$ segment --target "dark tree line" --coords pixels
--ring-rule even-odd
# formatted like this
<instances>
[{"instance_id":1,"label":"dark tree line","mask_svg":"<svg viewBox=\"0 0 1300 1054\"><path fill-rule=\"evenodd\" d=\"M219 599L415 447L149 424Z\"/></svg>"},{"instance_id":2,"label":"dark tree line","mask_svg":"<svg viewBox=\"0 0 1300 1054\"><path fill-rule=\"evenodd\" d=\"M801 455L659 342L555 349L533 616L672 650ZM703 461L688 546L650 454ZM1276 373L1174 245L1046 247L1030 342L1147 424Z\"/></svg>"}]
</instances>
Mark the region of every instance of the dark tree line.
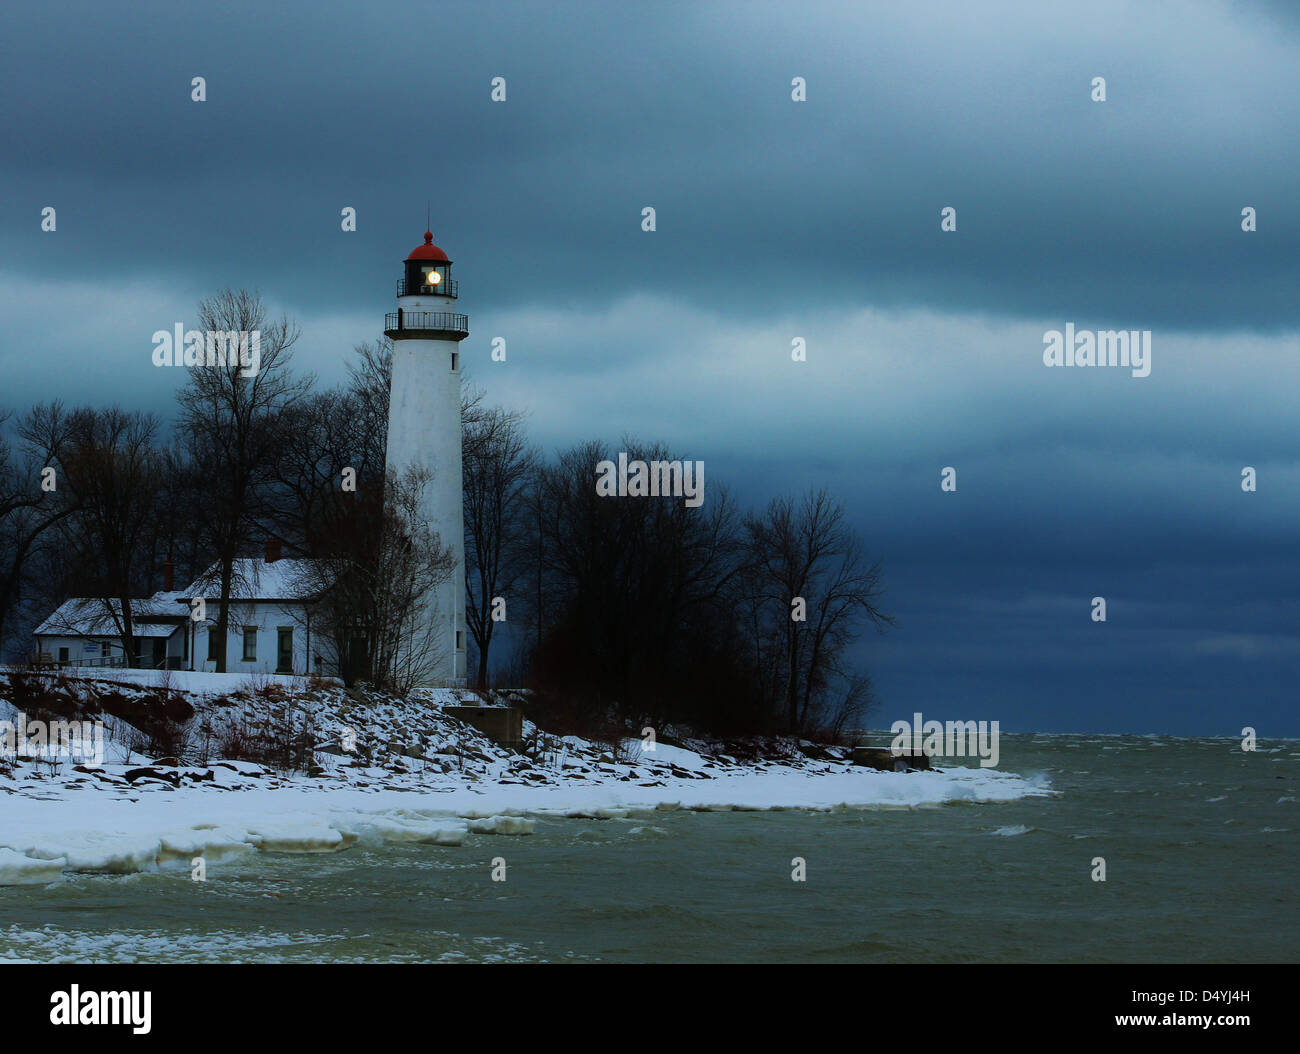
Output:
<instances>
[{"instance_id":1,"label":"dark tree line","mask_svg":"<svg viewBox=\"0 0 1300 1054\"><path fill-rule=\"evenodd\" d=\"M871 702L870 680L845 665L845 651L867 626L883 629L892 620L881 611L881 567L867 561L839 506L823 491L793 501L779 498L760 514L738 509L725 487L713 485L702 508L689 508L676 497L599 497L594 488L594 467L617 453L593 441L571 448L538 470L529 502L539 529L528 543L538 553L529 572L536 582L531 673L536 686L569 697L590 720L611 712L627 722L660 726L675 722L726 731L821 731L863 715ZM667 449L623 440L629 460L675 460Z\"/></svg>"},{"instance_id":2,"label":"dark tree line","mask_svg":"<svg viewBox=\"0 0 1300 1054\"><path fill-rule=\"evenodd\" d=\"M600 442L583 442L546 459L528 440L522 413L490 404L472 389L463 400L466 625L470 631L473 681L487 688L496 670L568 708L579 722L680 723L718 731L821 731L860 717L872 703L870 680L845 660L861 633L889 625L881 605L881 574L833 498L821 491L775 500L759 512L740 509L724 486L712 482L702 507L688 508L681 497L600 497L595 466L618 455ZM217 669L224 669L240 559L260 554L267 537L280 538L286 556L311 558L303 585L313 596L314 629L347 679L403 684L398 645L417 596L450 573L450 554L418 521L420 477L397 478L384 466L391 351L387 341L358 347L346 383L328 390L291 366L298 329L289 319L270 320L257 295L227 290L199 305L204 330L261 330L261 369L249 376L237 362L189 369L171 431L151 415L115 408L37 406L19 418L0 414L0 639L11 662L31 649L21 634L67 594L101 598L130 658L134 653L132 602L161 588L164 563L171 564L178 588L215 564ZM667 447L623 440L629 459L672 461Z\"/></svg>"}]
</instances>

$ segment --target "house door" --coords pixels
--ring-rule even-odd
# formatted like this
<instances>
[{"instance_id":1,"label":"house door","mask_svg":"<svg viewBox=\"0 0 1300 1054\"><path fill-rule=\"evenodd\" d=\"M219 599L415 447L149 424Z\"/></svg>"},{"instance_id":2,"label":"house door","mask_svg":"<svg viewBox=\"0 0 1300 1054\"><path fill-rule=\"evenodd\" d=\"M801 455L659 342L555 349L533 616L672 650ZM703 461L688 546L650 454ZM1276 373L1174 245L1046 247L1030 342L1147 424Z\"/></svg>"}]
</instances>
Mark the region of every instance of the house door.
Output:
<instances>
[{"instance_id":1,"label":"house door","mask_svg":"<svg viewBox=\"0 0 1300 1054\"><path fill-rule=\"evenodd\" d=\"M164 667L166 658L166 645L167 643L165 639L155 638L152 643L152 665L154 669L160 669Z\"/></svg>"},{"instance_id":2,"label":"house door","mask_svg":"<svg viewBox=\"0 0 1300 1054\"><path fill-rule=\"evenodd\" d=\"M354 637L351 641L346 653L346 660L343 668L340 672L347 682L351 683L358 679L369 679L370 675L369 670L367 649L365 639L361 637Z\"/></svg>"},{"instance_id":3,"label":"house door","mask_svg":"<svg viewBox=\"0 0 1300 1054\"><path fill-rule=\"evenodd\" d=\"M291 673L293 657L293 630L289 627L279 627L277 633L277 673Z\"/></svg>"}]
</instances>

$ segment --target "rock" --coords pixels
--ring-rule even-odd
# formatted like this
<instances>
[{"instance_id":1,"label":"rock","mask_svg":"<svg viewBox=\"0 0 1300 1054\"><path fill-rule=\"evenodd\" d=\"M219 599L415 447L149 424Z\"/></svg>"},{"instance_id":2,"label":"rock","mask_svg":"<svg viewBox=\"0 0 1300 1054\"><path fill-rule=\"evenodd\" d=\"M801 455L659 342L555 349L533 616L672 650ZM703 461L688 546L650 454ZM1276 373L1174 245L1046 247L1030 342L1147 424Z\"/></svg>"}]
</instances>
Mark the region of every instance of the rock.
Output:
<instances>
[{"instance_id":1,"label":"rock","mask_svg":"<svg viewBox=\"0 0 1300 1054\"><path fill-rule=\"evenodd\" d=\"M153 775L143 775L131 781L133 786L154 784L172 790L176 789L179 782L178 778L165 776L161 774L155 774Z\"/></svg>"},{"instance_id":2,"label":"rock","mask_svg":"<svg viewBox=\"0 0 1300 1054\"><path fill-rule=\"evenodd\" d=\"M174 773L165 773L151 767L141 767L127 770L124 775L127 780L133 784L138 780L147 780L164 782L175 786L179 781L178 775Z\"/></svg>"},{"instance_id":3,"label":"rock","mask_svg":"<svg viewBox=\"0 0 1300 1054\"><path fill-rule=\"evenodd\" d=\"M890 748L882 748L855 747L853 751L853 764L861 766L866 766L882 771L905 772L919 770L928 770L930 766L929 758L923 755L895 755Z\"/></svg>"}]
</instances>

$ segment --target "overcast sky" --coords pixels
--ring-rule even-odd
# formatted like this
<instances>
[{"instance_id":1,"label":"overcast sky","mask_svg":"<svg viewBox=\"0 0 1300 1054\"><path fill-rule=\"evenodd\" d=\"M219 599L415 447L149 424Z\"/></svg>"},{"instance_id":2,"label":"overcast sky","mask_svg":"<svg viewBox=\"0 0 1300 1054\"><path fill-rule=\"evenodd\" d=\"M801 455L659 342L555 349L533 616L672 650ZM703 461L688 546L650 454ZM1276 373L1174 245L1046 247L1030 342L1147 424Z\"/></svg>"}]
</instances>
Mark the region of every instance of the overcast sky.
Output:
<instances>
[{"instance_id":1,"label":"overcast sky","mask_svg":"<svg viewBox=\"0 0 1300 1054\"><path fill-rule=\"evenodd\" d=\"M253 287L304 326L296 365L337 382L355 343L379 337L403 257L421 240L428 201L436 241L451 255L472 334L462 347L470 376L495 400L530 412L532 436L549 450L589 437L661 439L752 503L822 485L844 501L884 571L896 629L859 649L883 696L879 722L902 716L1001 720L1003 729L1300 735L1300 296L1300 144L1300 4L1146 3L822 4L155 4L47 3L1 14L0 406L51 399L141 406L169 416L179 376L151 365L152 332L194 322L196 300L226 285ZM1069 323L1081 329L1151 329L1152 373L1044 367L1043 333ZM507 362L489 361L492 337L507 338ZM940 492L942 467L957 468L957 492ZM1242 467L1258 470L1258 492L1241 491ZM1091 621L1092 597L1107 598L1107 623ZM808 362L791 362L792 338L807 339ZM957 231L940 231L940 209L957 209ZM42 207L57 208L57 231L41 231ZM344 206L357 209L357 232L339 229ZM491 78L505 77L506 102L491 102ZM792 78L806 78L807 102L791 101ZM641 230L642 207L656 208L657 231ZM1256 209L1258 231L1240 229L1245 206ZM1105 77L1107 101L1092 101L1093 77ZM206 78L206 102L191 101L196 76Z\"/></svg>"}]
</instances>

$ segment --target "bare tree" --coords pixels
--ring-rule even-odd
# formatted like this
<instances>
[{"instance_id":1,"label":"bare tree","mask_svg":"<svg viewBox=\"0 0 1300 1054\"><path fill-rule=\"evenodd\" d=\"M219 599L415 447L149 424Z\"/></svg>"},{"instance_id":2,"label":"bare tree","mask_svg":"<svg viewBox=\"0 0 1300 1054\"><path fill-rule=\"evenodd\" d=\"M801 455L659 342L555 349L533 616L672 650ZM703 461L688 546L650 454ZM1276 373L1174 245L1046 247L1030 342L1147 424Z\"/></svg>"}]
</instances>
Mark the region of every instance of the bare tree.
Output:
<instances>
[{"instance_id":1,"label":"bare tree","mask_svg":"<svg viewBox=\"0 0 1300 1054\"><path fill-rule=\"evenodd\" d=\"M298 584L301 594L317 598L311 607L314 632L321 634L347 683L364 680L402 690L423 682L441 659L435 627L424 604L455 571L454 554L424 522L421 500L429 475L410 470L402 476L390 471L384 487L356 493L351 516L338 521L333 550L305 562Z\"/></svg>"},{"instance_id":2,"label":"bare tree","mask_svg":"<svg viewBox=\"0 0 1300 1054\"><path fill-rule=\"evenodd\" d=\"M572 696L587 720L612 709L626 717L658 724L668 720L695 720L701 725L728 722L750 706L748 677L736 670L740 658L731 591L740 560L736 513L724 487L713 488L704 507L686 507L681 497L600 497L595 488L595 466L611 456L603 443L585 443L565 451L543 469L531 513L538 518L543 560L538 579L546 624L534 654L534 682ZM621 444L632 460L675 461L666 449L625 438Z\"/></svg>"},{"instance_id":3,"label":"bare tree","mask_svg":"<svg viewBox=\"0 0 1300 1054\"><path fill-rule=\"evenodd\" d=\"M523 428L523 413L494 407L474 415L465 428L464 455L464 489L466 620L478 654L477 686L488 686L489 655L496 623L493 610L496 597L506 598L525 570L528 519L525 496L538 462L537 452L528 444Z\"/></svg>"},{"instance_id":4,"label":"bare tree","mask_svg":"<svg viewBox=\"0 0 1300 1054\"><path fill-rule=\"evenodd\" d=\"M0 659L11 651L5 644L19 608L30 590L34 556L52 528L72 512L69 503L60 500L59 494L43 489L42 470L52 464L53 452L41 443L27 441L19 452L15 450L9 439L8 423L13 413L3 410L0 414ZM31 422L30 413L18 433L23 436ZM48 437L56 442L61 436Z\"/></svg>"},{"instance_id":5,"label":"bare tree","mask_svg":"<svg viewBox=\"0 0 1300 1054\"><path fill-rule=\"evenodd\" d=\"M266 534L281 537L295 550L309 557L330 550L340 522L353 515L353 494L360 491L382 492L385 478L385 453L388 407L388 379L392 356L386 341L379 345L359 344L355 361L349 364L349 384L335 389L311 393L285 409L281 424L282 439L259 520Z\"/></svg>"},{"instance_id":6,"label":"bare tree","mask_svg":"<svg viewBox=\"0 0 1300 1054\"><path fill-rule=\"evenodd\" d=\"M772 500L764 514L746 519L749 559L750 612L760 612L755 628L760 637L775 641L783 654L783 696L785 723L792 732L805 728L816 704L824 695L840 654L864 621L882 630L894 621L877 606L882 593L880 564L866 562L860 540L845 521L843 508L824 491L813 491L797 503L788 499Z\"/></svg>"},{"instance_id":7,"label":"bare tree","mask_svg":"<svg viewBox=\"0 0 1300 1054\"><path fill-rule=\"evenodd\" d=\"M373 345L367 342L356 346L356 359L348 364L349 379L347 389L357 420L356 426L360 456L366 466L376 466L382 478L385 462L392 368L392 342L387 338L382 338Z\"/></svg>"},{"instance_id":8,"label":"bare tree","mask_svg":"<svg viewBox=\"0 0 1300 1054\"><path fill-rule=\"evenodd\" d=\"M214 654L217 671L225 673L235 561L258 532L291 410L310 390L312 378L296 378L290 371L291 350L301 331L286 316L270 323L259 294L227 289L199 303L200 328L210 334L260 334L260 361L253 363L236 356L204 355L202 363L191 366L189 380L177 395L182 411L181 425L192 458L204 481L196 514L202 535L217 559L220 590Z\"/></svg>"},{"instance_id":9,"label":"bare tree","mask_svg":"<svg viewBox=\"0 0 1300 1054\"><path fill-rule=\"evenodd\" d=\"M66 513L59 522L60 538L76 569L80 593L98 600L102 618L113 625L129 665L136 665L133 597L148 578L147 557L156 519L162 477L160 460L155 444L159 427L158 418L137 411L80 409L65 415L57 404L35 408L23 426L30 444L48 451L55 471L56 491Z\"/></svg>"},{"instance_id":10,"label":"bare tree","mask_svg":"<svg viewBox=\"0 0 1300 1054\"><path fill-rule=\"evenodd\" d=\"M877 702L874 686L869 674L844 671L837 667L835 671L840 691L829 700L825 723L821 730L831 742L840 742L845 729L863 727L862 723L875 707Z\"/></svg>"}]
</instances>

